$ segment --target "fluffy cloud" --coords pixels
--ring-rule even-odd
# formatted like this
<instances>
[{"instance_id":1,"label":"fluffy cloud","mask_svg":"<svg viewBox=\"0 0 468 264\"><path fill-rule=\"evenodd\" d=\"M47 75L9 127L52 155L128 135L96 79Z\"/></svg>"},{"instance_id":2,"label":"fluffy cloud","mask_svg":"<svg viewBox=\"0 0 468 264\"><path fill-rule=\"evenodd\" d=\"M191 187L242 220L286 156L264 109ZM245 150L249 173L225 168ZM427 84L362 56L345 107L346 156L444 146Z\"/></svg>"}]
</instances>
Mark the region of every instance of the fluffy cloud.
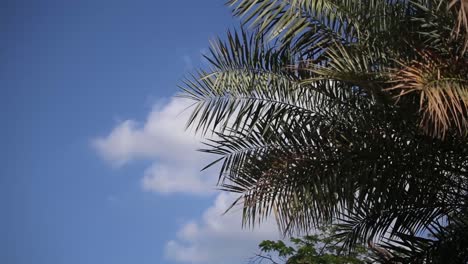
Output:
<instances>
[{"instance_id":1,"label":"fluffy cloud","mask_svg":"<svg viewBox=\"0 0 468 264\"><path fill-rule=\"evenodd\" d=\"M184 111L189 105L188 101L178 98L172 98L168 103L155 105L143 125L133 120L126 120L120 123L105 137L101 137L93 140L92 144L101 157L115 166L122 166L133 160L140 159L154 160L154 163L145 171L142 181L142 188L147 191L153 191L163 193L172 193L179 192L197 194L209 194L213 189L216 179L213 173L201 173L200 171L212 158L194 150L201 147L199 138L192 133L186 131L185 126L189 111Z\"/></svg>"},{"instance_id":2,"label":"fluffy cloud","mask_svg":"<svg viewBox=\"0 0 468 264\"><path fill-rule=\"evenodd\" d=\"M190 105L188 101L178 98L173 98L166 104L156 104L150 113L145 123L141 127L135 120L125 120L116 126L107 137L94 139L93 144L103 158L118 166L122 165L134 159L149 158L162 158L166 160L177 161L199 161L198 155L193 151L199 147L199 139L192 134L185 131L185 126L188 115L188 111L184 111ZM188 151L194 152L191 155Z\"/></svg>"},{"instance_id":3,"label":"fluffy cloud","mask_svg":"<svg viewBox=\"0 0 468 264\"><path fill-rule=\"evenodd\" d=\"M167 242L165 251L167 259L183 263L200 263L204 264L227 263L244 263L257 252L258 245L262 240L269 239L275 240L280 238L276 225L272 220L264 223L252 230L247 229L241 230L241 210L234 209L224 215L223 214L235 198L234 194L222 193L216 197L213 205L205 211L200 220L196 221L190 221L181 227L177 234L177 238Z\"/></svg>"},{"instance_id":4,"label":"fluffy cloud","mask_svg":"<svg viewBox=\"0 0 468 264\"><path fill-rule=\"evenodd\" d=\"M142 174L141 184L143 190L166 194L170 193L213 194L217 174L213 172L200 172L200 169L215 157L204 156L195 150L201 147L200 140L192 133L185 132L185 124L188 117L188 111L183 111L190 105L186 100L172 98L168 103L156 105L149 114L145 122L141 124L133 120L126 120L117 124L107 136L94 139L92 144L101 157L117 167L122 166L134 160L145 159L154 162ZM176 262L204 264L219 263L242 263L254 255L257 250L259 242L265 239L278 239L279 235L276 226L273 222L267 222L252 230L241 228L241 209L234 209L224 215L223 214L235 198L234 194L220 193L216 197L212 206L205 210L202 216L198 219L187 222L179 229L173 240L167 242L165 246L165 254L168 259Z\"/></svg>"}]
</instances>

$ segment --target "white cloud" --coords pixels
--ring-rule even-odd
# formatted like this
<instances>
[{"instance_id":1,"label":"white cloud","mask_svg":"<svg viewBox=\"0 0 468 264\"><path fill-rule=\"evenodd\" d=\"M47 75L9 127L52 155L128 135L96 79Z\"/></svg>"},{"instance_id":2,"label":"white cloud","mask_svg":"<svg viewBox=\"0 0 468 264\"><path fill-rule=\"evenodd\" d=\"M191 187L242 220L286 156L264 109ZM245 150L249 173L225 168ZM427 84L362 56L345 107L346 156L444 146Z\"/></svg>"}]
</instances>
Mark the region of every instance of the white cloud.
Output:
<instances>
[{"instance_id":1,"label":"white cloud","mask_svg":"<svg viewBox=\"0 0 468 264\"><path fill-rule=\"evenodd\" d=\"M202 194L209 194L213 192L216 179L212 176L213 174L199 172L201 167L180 165L174 164L172 165L155 163L145 171L144 176L141 182L142 184L142 188L147 191L153 191L163 193L173 193L177 192L181 193Z\"/></svg>"},{"instance_id":2,"label":"white cloud","mask_svg":"<svg viewBox=\"0 0 468 264\"><path fill-rule=\"evenodd\" d=\"M173 98L166 105L156 104L150 113L144 125L140 126L135 120L126 120L117 125L107 137L102 138L98 138L93 141L94 146L103 158L118 166L123 165L132 160L144 158L163 158L167 160L178 161L196 161L199 159L196 152L190 155L188 150L192 151L196 149L200 146L199 139L185 131L185 124L188 117L188 111L183 111L191 104L186 100L178 98Z\"/></svg>"},{"instance_id":3,"label":"white cloud","mask_svg":"<svg viewBox=\"0 0 468 264\"><path fill-rule=\"evenodd\" d=\"M92 144L101 157L115 166L122 166L134 160L145 159L155 161L145 172L142 181L142 188L147 191L153 191L163 193L172 193L179 192L197 194L209 194L215 188L216 178L214 173L199 172L200 170L214 158L196 151L201 146L199 138L185 130L185 125L190 111L184 111L190 105L188 101L180 98L173 98L167 103L154 106L143 126L133 120L126 120L120 123L105 137L101 137L93 140Z\"/></svg>"},{"instance_id":4,"label":"white cloud","mask_svg":"<svg viewBox=\"0 0 468 264\"><path fill-rule=\"evenodd\" d=\"M235 197L233 194L221 193L216 198L213 205L204 212L202 218L197 221L190 221L180 228L177 234L177 238L167 242L165 251L167 259L183 263L213 264L218 263L244 263L257 252L258 245L262 240L269 239L275 240L280 238L277 227L272 218L268 221L253 229L241 229L241 216L242 212L238 209L223 215L224 211L230 206Z\"/></svg>"},{"instance_id":5,"label":"white cloud","mask_svg":"<svg viewBox=\"0 0 468 264\"><path fill-rule=\"evenodd\" d=\"M142 174L141 185L143 190L167 194L171 193L212 194L216 183L217 173L213 172L200 172L200 169L216 157L203 156L194 150L201 147L200 139L185 131L185 125L189 112L183 112L189 104L186 100L172 98L168 103L156 105L149 114L145 122L141 124L133 120L126 120L117 124L108 135L93 140L92 144L101 157L115 166L122 166L134 160L145 159L153 162ZM201 218L187 222L178 231L173 240L167 242L165 246L165 255L170 260L183 263L212 264L216 263L243 263L257 252L258 244L265 239L279 239L279 234L273 221L266 222L253 230L241 228L241 210L236 209L223 216L224 211L229 207L235 196L227 193L220 193L216 197L212 206L205 210ZM111 202L115 198L108 198Z\"/></svg>"}]
</instances>

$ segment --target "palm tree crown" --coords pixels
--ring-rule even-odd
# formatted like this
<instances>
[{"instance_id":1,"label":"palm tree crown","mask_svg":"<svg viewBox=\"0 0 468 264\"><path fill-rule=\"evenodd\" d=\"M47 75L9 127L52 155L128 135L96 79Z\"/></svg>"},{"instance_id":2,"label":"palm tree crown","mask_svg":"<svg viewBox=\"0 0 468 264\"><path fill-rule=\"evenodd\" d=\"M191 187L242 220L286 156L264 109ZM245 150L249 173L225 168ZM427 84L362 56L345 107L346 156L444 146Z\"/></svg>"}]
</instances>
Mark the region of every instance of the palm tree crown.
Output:
<instances>
[{"instance_id":1,"label":"palm tree crown","mask_svg":"<svg viewBox=\"0 0 468 264\"><path fill-rule=\"evenodd\" d=\"M241 194L232 206L241 205L244 213L244 224L255 225L271 215L275 217L281 230L286 233L303 232L330 223L339 226L344 247L351 249L358 243L378 243L389 251L393 261L435 262L449 252L457 264L468 260L468 228L468 49L468 1L462 0L232 0L227 2L250 29L228 32L227 38L214 41L208 58L211 68L199 70L184 82L184 96L194 101L189 125L207 136L205 151L220 156L214 163L221 162L219 182L221 189Z\"/></svg>"}]
</instances>

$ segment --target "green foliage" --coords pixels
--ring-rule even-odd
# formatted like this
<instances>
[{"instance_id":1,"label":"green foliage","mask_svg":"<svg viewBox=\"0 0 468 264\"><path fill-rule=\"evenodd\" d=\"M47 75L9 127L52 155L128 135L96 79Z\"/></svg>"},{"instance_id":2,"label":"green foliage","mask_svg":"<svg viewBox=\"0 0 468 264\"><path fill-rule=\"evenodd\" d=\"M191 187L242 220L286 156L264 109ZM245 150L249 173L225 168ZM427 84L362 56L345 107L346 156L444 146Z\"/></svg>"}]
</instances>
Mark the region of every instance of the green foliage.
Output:
<instances>
[{"instance_id":1,"label":"green foliage","mask_svg":"<svg viewBox=\"0 0 468 264\"><path fill-rule=\"evenodd\" d=\"M337 236L346 250L354 251L359 244L368 244L378 252L382 262L396 261L402 258L404 263L438 263L447 252L458 256L454 263L468 262L468 248L453 245L466 245L468 189L468 37L467 14L468 0L422 0L232 0L228 3L248 28L228 33L226 37L213 42L208 59L210 67L197 71L184 82L182 95L194 102L188 125L207 137L205 152L217 155L217 159L206 167L221 163L218 186L223 190L238 193L240 197L231 205L243 207L243 225L254 226L269 217L275 217L280 229L286 234L304 233L324 225L336 225L339 229Z\"/></svg>"},{"instance_id":2,"label":"green foliage","mask_svg":"<svg viewBox=\"0 0 468 264\"><path fill-rule=\"evenodd\" d=\"M290 242L291 246L286 245L282 240L274 241L266 240L260 243L259 247L262 252L255 257L254 257L251 262L258 263L265 261L273 263L300 264L358 264L369 263L365 261L370 261L372 253L363 247L358 247L352 254L345 254L342 249L338 240L332 236L329 228L328 230L324 230L319 234L305 236L301 238L290 238Z\"/></svg>"}]
</instances>

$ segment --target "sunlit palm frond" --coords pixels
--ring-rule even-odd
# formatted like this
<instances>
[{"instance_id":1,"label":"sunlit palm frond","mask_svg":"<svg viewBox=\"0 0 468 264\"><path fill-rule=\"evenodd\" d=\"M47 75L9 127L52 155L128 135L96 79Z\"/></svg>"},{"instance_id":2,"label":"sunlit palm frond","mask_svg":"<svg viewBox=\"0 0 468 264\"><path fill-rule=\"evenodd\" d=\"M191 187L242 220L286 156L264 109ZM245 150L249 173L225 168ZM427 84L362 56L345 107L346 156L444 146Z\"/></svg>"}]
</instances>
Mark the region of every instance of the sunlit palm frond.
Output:
<instances>
[{"instance_id":1,"label":"sunlit palm frond","mask_svg":"<svg viewBox=\"0 0 468 264\"><path fill-rule=\"evenodd\" d=\"M468 81L466 78L466 64L462 62L453 62L434 57L427 53L422 53L422 61L414 61L405 65L392 76L395 85L388 90L395 90L399 91L398 98L413 93L417 93L420 98L420 110L422 114L421 125L426 132L434 136L444 138L449 131L455 129L460 135L464 136L468 135ZM461 70L461 72L453 72L454 66L459 66L455 69Z\"/></svg>"},{"instance_id":2,"label":"sunlit palm frond","mask_svg":"<svg viewBox=\"0 0 468 264\"><path fill-rule=\"evenodd\" d=\"M186 80L182 88L184 92L181 96L186 97L194 101L195 107L188 125L197 123L195 129L203 132L219 130L223 131L229 124L238 127L243 127L249 124L253 125L256 119L267 113L268 106L273 104L285 107L293 107L297 109L305 109L310 100L305 96L300 95L305 92L301 88L298 77L288 66L292 63L290 55L278 51L265 45L261 39L247 36L244 30L240 33L228 33L228 39L226 43L220 40L212 44L211 56L207 57L213 67L208 71L201 71ZM292 103L303 99L303 103Z\"/></svg>"}]
</instances>

